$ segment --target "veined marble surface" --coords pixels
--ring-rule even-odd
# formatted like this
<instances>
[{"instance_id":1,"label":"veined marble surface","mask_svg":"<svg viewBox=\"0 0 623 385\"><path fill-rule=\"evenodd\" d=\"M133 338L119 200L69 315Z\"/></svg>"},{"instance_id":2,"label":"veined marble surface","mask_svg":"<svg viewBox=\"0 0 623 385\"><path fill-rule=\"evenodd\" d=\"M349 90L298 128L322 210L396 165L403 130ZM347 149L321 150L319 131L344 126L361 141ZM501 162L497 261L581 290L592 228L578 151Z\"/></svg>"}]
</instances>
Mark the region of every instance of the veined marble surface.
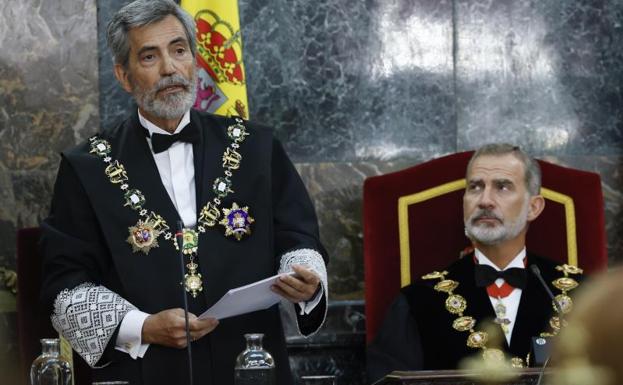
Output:
<instances>
[{"instance_id":1,"label":"veined marble surface","mask_svg":"<svg viewBox=\"0 0 623 385\"><path fill-rule=\"evenodd\" d=\"M42 1L38 0L0 1L0 265L15 269L16 230L23 227L37 226L48 213L53 183L60 158L59 152L85 138L99 128L96 46L96 6L94 1L78 2L71 0ZM8 302L4 299L0 311L0 369L3 384L25 384L18 357L17 326L15 308L4 307ZM0 282L0 298L12 296ZM24 368L29 368L30 363L21 363Z\"/></svg>"},{"instance_id":2,"label":"veined marble surface","mask_svg":"<svg viewBox=\"0 0 623 385\"><path fill-rule=\"evenodd\" d=\"M472 149L490 141L510 141L549 161L601 173L605 200L609 255L612 263L623 261L623 108L623 2L616 0L318 0L239 0L251 118L272 126L298 168L315 203L321 224L321 235L332 257L329 272L332 300L359 300L364 298L361 213L362 183L366 177L393 171L452 152ZM17 228L37 225L47 212L60 152L92 134L100 125L109 126L123 117L133 103L115 82L103 31L110 17L126 0L53 1L27 0L0 2L0 234L0 264L15 269L15 232ZM13 313L0 314L0 324L8 325L1 337L16 342ZM15 344L10 343L6 357L15 356ZM17 365L1 362L0 373Z\"/></svg>"}]
</instances>

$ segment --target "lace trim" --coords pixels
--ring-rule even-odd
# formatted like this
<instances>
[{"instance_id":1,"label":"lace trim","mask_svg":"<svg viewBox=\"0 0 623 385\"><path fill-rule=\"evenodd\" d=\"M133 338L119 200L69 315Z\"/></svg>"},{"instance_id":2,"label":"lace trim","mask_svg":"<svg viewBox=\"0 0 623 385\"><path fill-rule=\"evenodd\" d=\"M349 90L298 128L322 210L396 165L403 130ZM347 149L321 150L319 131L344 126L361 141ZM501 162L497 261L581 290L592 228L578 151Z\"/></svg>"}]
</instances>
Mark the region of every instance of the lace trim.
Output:
<instances>
[{"instance_id":1,"label":"lace trim","mask_svg":"<svg viewBox=\"0 0 623 385\"><path fill-rule=\"evenodd\" d=\"M326 318L328 307L328 283L326 265L320 253L313 249L304 248L290 251L281 256L280 263L279 273L283 273L292 271L292 265L302 265L307 267L319 275L323 293L321 292L317 297L311 300L311 302L303 303L304 309L309 306L312 310L320 301L324 292L327 299L327 305L324 312L322 320L317 329L305 337L309 337L317 333L320 328L324 323ZM300 330L297 317L297 330L299 335L303 335Z\"/></svg>"},{"instance_id":2,"label":"lace trim","mask_svg":"<svg viewBox=\"0 0 623 385\"><path fill-rule=\"evenodd\" d=\"M72 348L92 367L98 362L115 330L125 315L131 310L136 309L133 305L117 294L104 287L87 282L70 289L66 289L59 293L55 300L53 313L51 319L53 327L68 340Z\"/></svg>"}]
</instances>

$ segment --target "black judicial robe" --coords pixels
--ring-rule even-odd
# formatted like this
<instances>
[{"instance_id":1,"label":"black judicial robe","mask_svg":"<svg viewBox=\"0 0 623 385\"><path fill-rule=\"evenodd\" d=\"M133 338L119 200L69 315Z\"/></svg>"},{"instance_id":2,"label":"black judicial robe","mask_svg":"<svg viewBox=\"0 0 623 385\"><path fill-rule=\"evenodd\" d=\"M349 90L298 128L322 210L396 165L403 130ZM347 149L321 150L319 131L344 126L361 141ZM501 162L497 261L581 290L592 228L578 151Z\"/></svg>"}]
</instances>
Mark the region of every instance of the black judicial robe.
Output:
<instances>
[{"instance_id":1,"label":"black judicial robe","mask_svg":"<svg viewBox=\"0 0 623 385\"><path fill-rule=\"evenodd\" d=\"M134 252L126 241L129 234L128 227L135 225L139 217L136 211L124 206L123 191L105 176L103 159L91 153L87 142L63 153L55 188L50 217L43 224L42 247L45 255L42 300L50 310L54 299L61 290L86 282L102 285L117 293L142 311L153 314L169 308L183 308L179 257L171 242L161 235L158 239L159 245L148 253ZM221 207L230 208L235 201L240 207L247 206L255 222L251 226L252 234L239 241L232 237L225 237L223 226L217 225L199 236L198 262L203 279L203 291L196 298L188 297L190 311L198 315L208 308L230 289L274 275L279 267L279 256L290 250L304 248L316 249L327 262L326 252L320 242L315 211L304 186L282 147L268 128L245 121L245 126L250 134L240 146L241 166L231 177L233 193L224 198ZM276 360L278 385L292 383L279 311L277 304L269 309L222 320L215 330L192 344L195 384L220 385L233 383L235 358L245 348L244 333L265 333L264 346ZM100 134L112 147L111 157L125 166L130 187L141 190L147 199L144 207L161 215L173 231L179 216L163 185L136 112L131 117L113 129ZM127 354L114 350L115 333L98 365L110 362L105 368L93 370L94 380L129 380L131 384L188 384L187 350L151 345L143 358L134 360ZM234 120L191 110L191 123L199 128L202 140L193 146L195 169L197 212L214 197L212 186L214 179L223 175L222 156L230 141L226 129ZM325 298L310 315L298 317L302 334L309 334L321 325L326 305Z\"/></svg>"},{"instance_id":2,"label":"black judicial robe","mask_svg":"<svg viewBox=\"0 0 623 385\"><path fill-rule=\"evenodd\" d=\"M395 370L430 370L457 369L460 361L464 358L480 352L481 350L468 347L466 343L469 332L459 332L452 328L452 323L458 316L447 311L445 307L446 293L436 291L433 287L439 280L419 280L404 288L391 306L378 334L368 348L367 355L368 379L372 382ZM525 359L531 348L531 338L545 331L550 331L549 322L554 310L550 299L536 276L528 268L526 287L522 293L510 345L499 331L502 342L501 349L510 356ZM453 292L464 297L468 303L463 315L472 317L478 320L474 330L483 330L482 322L486 320L491 321L495 318L495 313L485 288L475 286L473 253L454 262L446 269L449 274L445 277L459 282L459 287ZM528 254L527 265L536 264L539 268L543 277L555 295L561 292L550 283L564 274L555 270L556 263L544 258Z\"/></svg>"}]
</instances>

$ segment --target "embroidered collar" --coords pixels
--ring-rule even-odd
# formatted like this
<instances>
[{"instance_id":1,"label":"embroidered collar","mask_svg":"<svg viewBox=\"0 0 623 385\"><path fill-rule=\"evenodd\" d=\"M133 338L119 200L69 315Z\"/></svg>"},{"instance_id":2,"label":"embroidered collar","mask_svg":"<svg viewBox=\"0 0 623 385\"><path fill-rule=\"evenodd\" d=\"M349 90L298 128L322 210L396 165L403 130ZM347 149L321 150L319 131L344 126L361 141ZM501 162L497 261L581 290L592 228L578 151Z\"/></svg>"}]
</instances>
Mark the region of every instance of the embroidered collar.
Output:
<instances>
[{"instance_id":1,"label":"embroidered collar","mask_svg":"<svg viewBox=\"0 0 623 385\"><path fill-rule=\"evenodd\" d=\"M466 343L468 347L481 350L483 358L488 361L492 361L501 363L506 362L505 353L500 349L486 347L490 337L487 332L475 330L476 319L463 313L467 310L468 303L464 297L453 292L459 287L459 282L448 278L448 271L435 271L420 277L424 280L440 280L434 285L434 290L448 294L445 303L445 307L448 312L458 316L452 323L452 328L459 332L469 332ZM573 303L567 293L578 286L577 281L569 276L583 273L582 269L565 264L556 267L564 276L552 281L553 286L562 292L553 299L559 304L564 315L571 311ZM564 325L558 316L552 316L549 321L550 331L541 333L541 337L556 336ZM529 358L512 357L509 364L514 367L526 367L529 363ZM552 305L556 310L556 306L552 301Z\"/></svg>"},{"instance_id":2,"label":"embroidered collar","mask_svg":"<svg viewBox=\"0 0 623 385\"><path fill-rule=\"evenodd\" d=\"M226 236L232 235L238 240L251 233L250 225L255 221L248 213L248 207L240 207L235 201L231 209L221 208L221 200L233 192L231 179L234 171L240 168L242 156L238 151L241 144L249 134L246 129L241 119L236 117L234 123L227 127L227 133L231 141L222 156L222 165L225 175L215 178L213 185L214 197L200 211L197 230L184 228L182 252L189 257L188 272L184 281L186 289L194 298L202 289L202 282L195 259L198 249L198 233L204 233L208 227L213 227L218 223L224 226ZM166 240L171 240L176 250L179 248L170 226L162 216L145 208L146 202L145 195L139 190L130 186L127 173L124 165L110 157L112 151L110 143L96 135L90 138L90 153L100 157L106 165L105 173L111 183L118 186L124 192L124 205L138 212L139 218L135 226L128 227L129 233L127 241L132 247L133 252L142 252L147 255L153 247L159 247L158 238L163 233ZM224 217L219 221L222 212Z\"/></svg>"}]
</instances>

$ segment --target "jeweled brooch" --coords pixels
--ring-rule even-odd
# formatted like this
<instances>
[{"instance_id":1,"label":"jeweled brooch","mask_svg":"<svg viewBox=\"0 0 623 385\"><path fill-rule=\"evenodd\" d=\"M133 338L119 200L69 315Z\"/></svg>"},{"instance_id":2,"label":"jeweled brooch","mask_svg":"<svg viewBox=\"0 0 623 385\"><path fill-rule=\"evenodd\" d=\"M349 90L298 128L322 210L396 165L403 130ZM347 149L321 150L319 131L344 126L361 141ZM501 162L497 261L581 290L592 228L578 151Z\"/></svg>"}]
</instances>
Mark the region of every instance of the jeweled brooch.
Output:
<instances>
[{"instance_id":1,"label":"jeweled brooch","mask_svg":"<svg viewBox=\"0 0 623 385\"><path fill-rule=\"evenodd\" d=\"M225 227L225 235L228 236L233 235L239 242L243 236L251 234L251 225L255 220L249 214L249 209L247 206L243 207L239 207L235 201L230 209L222 208L224 216L219 223Z\"/></svg>"}]
</instances>

